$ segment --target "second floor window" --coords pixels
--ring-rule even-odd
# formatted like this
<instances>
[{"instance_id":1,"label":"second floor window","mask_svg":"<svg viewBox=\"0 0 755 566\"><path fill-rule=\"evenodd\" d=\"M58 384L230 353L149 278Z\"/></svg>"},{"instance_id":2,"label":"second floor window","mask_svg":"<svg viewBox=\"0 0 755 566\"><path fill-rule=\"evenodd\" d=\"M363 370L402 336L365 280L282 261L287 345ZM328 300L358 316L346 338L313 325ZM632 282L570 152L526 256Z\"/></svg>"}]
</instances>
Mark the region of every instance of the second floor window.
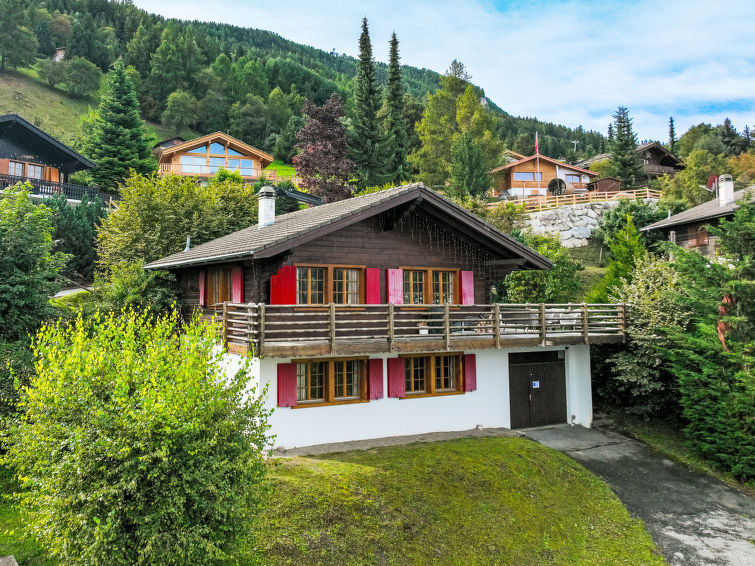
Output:
<instances>
[{"instance_id":1,"label":"second floor window","mask_svg":"<svg viewBox=\"0 0 755 566\"><path fill-rule=\"evenodd\" d=\"M566 182L571 183L579 183L580 181L580 176L578 175L574 175L567 174L565 177Z\"/></svg>"},{"instance_id":2,"label":"second floor window","mask_svg":"<svg viewBox=\"0 0 755 566\"><path fill-rule=\"evenodd\" d=\"M449 271L432 271L433 281L433 304L451 304L455 302L454 287L455 272Z\"/></svg>"},{"instance_id":3,"label":"second floor window","mask_svg":"<svg viewBox=\"0 0 755 566\"><path fill-rule=\"evenodd\" d=\"M27 177L34 179L42 179L43 175L43 167L39 165L28 164L27 167Z\"/></svg>"},{"instance_id":4,"label":"second floor window","mask_svg":"<svg viewBox=\"0 0 755 566\"><path fill-rule=\"evenodd\" d=\"M359 270L354 268L333 268L333 302L337 304L359 304L360 300L359 284L360 274Z\"/></svg>"},{"instance_id":5,"label":"second floor window","mask_svg":"<svg viewBox=\"0 0 755 566\"><path fill-rule=\"evenodd\" d=\"M24 163L20 162L10 161L9 164L9 175L14 176L24 176Z\"/></svg>"},{"instance_id":6,"label":"second floor window","mask_svg":"<svg viewBox=\"0 0 755 566\"><path fill-rule=\"evenodd\" d=\"M317 304L321 305L325 303L326 294L325 289L326 280L325 279L326 269L322 267L297 267L297 304L308 305Z\"/></svg>"},{"instance_id":7,"label":"second floor window","mask_svg":"<svg viewBox=\"0 0 755 566\"><path fill-rule=\"evenodd\" d=\"M207 284L206 294L206 300L208 306L220 305L224 302L232 300L232 268L218 268L209 270L207 273L206 286Z\"/></svg>"},{"instance_id":8,"label":"second floor window","mask_svg":"<svg viewBox=\"0 0 755 566\"><path fill-rule=\"evenodd\" d=\"M403 271L404 304L425 304L425 280L426 272L421 270L407 270L409 269Z\"/></svg>"}]
</instances>

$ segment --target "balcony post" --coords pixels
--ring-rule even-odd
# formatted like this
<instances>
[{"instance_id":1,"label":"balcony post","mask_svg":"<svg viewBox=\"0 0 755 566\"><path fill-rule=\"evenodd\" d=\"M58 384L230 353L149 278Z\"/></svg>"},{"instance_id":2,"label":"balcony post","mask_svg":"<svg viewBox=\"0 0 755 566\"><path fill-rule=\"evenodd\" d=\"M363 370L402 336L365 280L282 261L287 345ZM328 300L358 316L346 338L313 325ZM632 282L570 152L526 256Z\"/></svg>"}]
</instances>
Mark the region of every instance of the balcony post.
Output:
<instances>
[{"instance_id":1,"label":"balcony post","mask_svg":"<svg viewBox=\"0 0 755 566\"><path fill-rule=\"evenodd\" d=\"M450 310L449 303L446 302L444 305L444 323L445 343L446 351L450 350Z\"/></svg>"},{"instance_id":2,"label":"balcony post","mask_svg":"<svg viewBox=\"0 0 755 566\"><path fill-rule=\"evenodd\" d=\"M253 310L252 303L247 303L247 339L249 343L249 348L254 354L254 342L253 337L254 337L253 314Z\"/></svg>"},{"instance_id":3,"label":"balcony post","mask_svg":"<svg viewBox=\"0 0 755 566\"><path fill-rule=\"evenodd\" d=\"M329 305L329 331L330 345L331 353L333 353L336 339L336 316L335 303L331 302Z\"/></svg>"},{"instance_id":4,"label":"balcony post","mask_svg":"<svg viewBox=\"0 0 755 566\"><path fill-rule=\"evenodd\" d=\"M589 344L589 330L588 309L587 304L583 303L581 306L582 314L582 326L583 340L585 344Z\"/></svg>"},{"instance_id":5,"label":"balcony post","mask_svg":"<svg viewBox=\"0 0 755 566\"><path fill-rule=\"evenodd\" d=\"M539 306L540 330L540 335L541 345L545 347L547 339L546 316L545 303L540 303Z\"/></svg>"},{"instance_id":6,"label":"balcony post","mask_svg":"<svg viewBox=\"0 0 755 566\"><path fill-rule=\"evenodd\" d=\"M264 353L265 329L265 304L260 302L259 307L259 357L261 358Z\"/></svg>"},{"instance_id":7,"label":"balcony post","mask_svg":"<svg viewBox=\"0 0 755 566\"><path fill-rule=\"evenodd\" d=\"M626 304L621 302L618 306L619 324L619 331L624 341L626 341L625 319L626 313Z\"/></svg>"},{"instance_id":8,"label":"balcony post","mask_svg":"<svg viewBox=\"0 0 755 566\"><path fill-rule=\"evenodd\" d=\"M500 304L495 302L494 309L494 324L495 340L496 348L500 350L501 332L500 309Z\"/></svg>"},{"instance_id":9,"label":"balcony post","mask_svg":"<svg viewBox=\"0 0 755 566\"><path fill-rule=\"evenodd\" d=\"M394 307L393 303L389 303L388 308L388 332L389 352L393 353L394 349Z\"/></svg>"},{"instance_id":10,"label":"balcony post","mask_svg":"<svg viewBox=\"0 0 755 566\"><path fill-rule=\"evenodd\" d=\"M223 347L227 348L228 344L228 302L224 300L222 309L223 315L223 332L222 336L223 340Z\"/></svg>"}]
</instances>

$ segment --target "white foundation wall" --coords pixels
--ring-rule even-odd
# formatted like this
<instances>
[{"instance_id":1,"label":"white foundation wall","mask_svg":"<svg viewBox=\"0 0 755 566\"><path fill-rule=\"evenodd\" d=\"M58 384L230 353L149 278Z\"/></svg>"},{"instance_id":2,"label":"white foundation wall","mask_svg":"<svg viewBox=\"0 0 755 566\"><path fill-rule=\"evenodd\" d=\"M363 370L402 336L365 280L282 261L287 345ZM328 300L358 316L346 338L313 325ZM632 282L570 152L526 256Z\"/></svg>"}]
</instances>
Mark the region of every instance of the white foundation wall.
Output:
<instances>
[{"instance_id":1,"label":"white foundation wall","mask_svg":"<svg viewBox=\"0 0 755 566\"><path fill-rule=\"evenodd\" d=\"M463 352L476 354L477 370L477 390L463 394L403 399L385 397L375 401L329 406L293 408L276 406L277 392L277 363L290 363L290 359L263 359L254 369L259 371L259 384L268 386L266 406L275 409L270 419L271 434L275 435L274 446L287 449L320 444L434 432L469 430L478 426L489 428L497 427L510 428L510 415L508 354L516 352L556 350L566 350L567 420L589 427L592 420L592 412L589 345L546 348L491 349ZM387 393L387 359L396 355L372 356L383 360L383 391Z\"/></svg>"}]
</instances>

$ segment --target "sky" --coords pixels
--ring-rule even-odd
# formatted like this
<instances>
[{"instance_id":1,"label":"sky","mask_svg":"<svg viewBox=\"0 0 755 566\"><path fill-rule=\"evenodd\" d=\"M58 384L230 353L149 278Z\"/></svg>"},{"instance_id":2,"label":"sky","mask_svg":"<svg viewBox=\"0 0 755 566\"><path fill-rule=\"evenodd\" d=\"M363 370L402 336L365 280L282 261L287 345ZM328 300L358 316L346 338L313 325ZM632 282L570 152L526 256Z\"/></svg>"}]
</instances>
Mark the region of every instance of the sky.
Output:
<instances>
[{"instance_id":1,"label":"sky","mask_svg":"<svg viewBox=\"0 0 755 566\"><path fill-rule=\"evenodd\" d=\"M357 56L361 18L367 16L375 59L387 62L390 33L396 31L403 64L444 72L454 57L464 63L474 82L485 90L487 96L509 113L605 133L618 105L629 107L638 139L668 140L668 116L674 116L677 136L699 122L719 124L728 116L738 130L755 123L755 0L684 1L636 0L630 2L571 0L534 2L529 0L509 1L390 0L362 3L341 0L322 2L232 0L134 0L139 7L168 17L228 23L273 31L298 43Z\"/></svg>"}]
</instances>

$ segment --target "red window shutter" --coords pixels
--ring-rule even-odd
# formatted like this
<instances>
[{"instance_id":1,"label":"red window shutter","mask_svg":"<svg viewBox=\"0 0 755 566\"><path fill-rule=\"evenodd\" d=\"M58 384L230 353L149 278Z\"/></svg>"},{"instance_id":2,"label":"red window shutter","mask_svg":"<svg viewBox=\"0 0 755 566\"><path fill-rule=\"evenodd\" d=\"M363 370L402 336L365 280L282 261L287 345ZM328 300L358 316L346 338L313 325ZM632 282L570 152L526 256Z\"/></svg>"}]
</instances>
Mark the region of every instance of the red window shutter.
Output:
<instances>
[{"instance_id":1,"label":"red window shutter","mask_svg":"<svg viewBox=\"0 0 755 566\"><path fill-rule=\"evenodd\" d=\"M388 358L388 397L399 398L405 396L405 360L402 358Z\"/></svg>"},{"instance_id":2,"label":"red window shutter","mask_svg":"<svg viewBox=\"0 0 755 566\"><path fill-rule=\"evenodd\" d=\"M290 407L297 405L297 369L295 363L282 363L277 365L277 399L279 407Z\"/></svg>"},{"instance_id":3,"label":"red window shutter","mask_svg":"<svg viewBox=\"0 0 755 566\"><path fill-rule=\"evenodd\" d=\"M365 304L381 304L380 281L380 268L367 268L365 271Z\"/></svg>"},{"instance_id":4,"label":"red window shutter","mask_svg":"<svg viewBox=\"0 0 755 566\"><path fill-rule=\"evenodd\" d=\"M207 302L206 297L206 273L203 269L199 273L199 306L206 306Z\"/></svg>"},{"instance_id":5,"label":"red window shutter","mask_svg":"<svg viewBox=\"0 0 755 566\"><path fill-rule=\"evenodd\" d=\"M383 397L383 359L370 359L368 362L368 374L369 396L369 400L376 400Z\"/></svg>"},{"instance_id":6,"label":"red window shutter","mask_svg":"<svg viewBox=\"0 0 755 566\"><path fill-rule=\"evenodd\" d=\"M279 269L280 300L280 304L291 305L296 304L296 282L297 270L295 266L291 265L284 265Z\"/></svg>"},{"instance_id":7,"label":"red window shutter","mask_svg":"<svg viewBox=\"0 0 755 566\"><path fill-rule=\"evenodd\" d=\"M474 273L471 271L460 271L459 277L460 281L460 292L461 304L468 305L474 304Z\"/></svg>"},{"instance_id":8,"label":"red window shutter","mask_svg":"<svg viewBox=\"0 0 755 566\"><path fill-rule=\"evenodd\" d=\"M243 303L243 267L237 266L232 268L232 302L237 303Z\"/></svg>"},{"instance_id":9,"label":"red window shutter","mask_svg":"<svg viewBox=\"0 0 755 566\"><path fill-rule=\"evenodd\" d=\"M387 289L388 303L397 304L403 304L403 269L387 269Z\"/></svg>"},{"instance_id":10,"label":"red window shutter","mask_svg":"<svg viewBox=\"0 0 755 566\"><path fill-rule=\"evenodd\" d=\"M477 388L476 363L476 354L465 354L462 358L464 377L464 391L475 391Z\"/></svg>"}]
</instances>

